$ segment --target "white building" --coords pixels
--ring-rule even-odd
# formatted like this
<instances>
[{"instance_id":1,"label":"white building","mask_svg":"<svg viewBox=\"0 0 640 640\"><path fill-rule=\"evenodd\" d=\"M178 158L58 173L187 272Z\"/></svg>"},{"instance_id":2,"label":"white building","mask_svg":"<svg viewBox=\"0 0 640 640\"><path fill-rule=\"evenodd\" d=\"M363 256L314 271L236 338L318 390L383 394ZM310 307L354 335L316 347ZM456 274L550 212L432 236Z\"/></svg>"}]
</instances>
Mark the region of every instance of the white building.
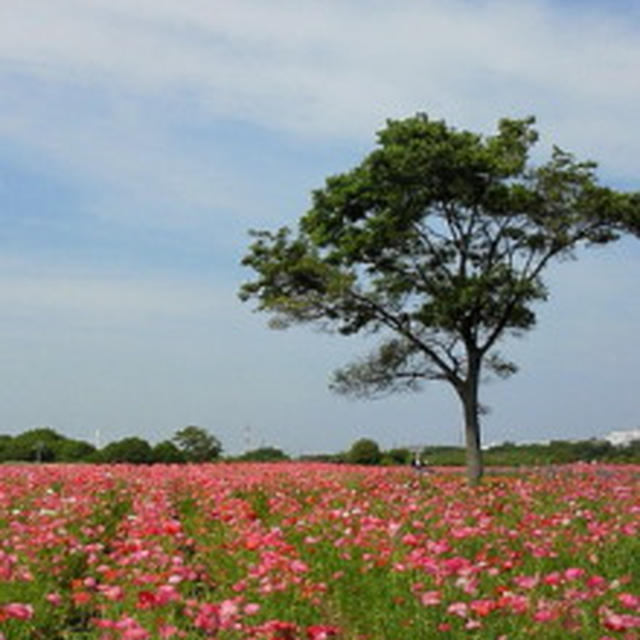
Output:
<instances>
[{"instance_id":1,"label":"white building","mask_svg":"<svg viewBox=\"0 0 640 640\"><path fill-rule=\"evenodd\" d=\"M632 441L640 440L640 429L633 429L631 430L627 430L613 431L603 438L614 446L626 446L630 445Z\"/></svg>"}]
</instances>

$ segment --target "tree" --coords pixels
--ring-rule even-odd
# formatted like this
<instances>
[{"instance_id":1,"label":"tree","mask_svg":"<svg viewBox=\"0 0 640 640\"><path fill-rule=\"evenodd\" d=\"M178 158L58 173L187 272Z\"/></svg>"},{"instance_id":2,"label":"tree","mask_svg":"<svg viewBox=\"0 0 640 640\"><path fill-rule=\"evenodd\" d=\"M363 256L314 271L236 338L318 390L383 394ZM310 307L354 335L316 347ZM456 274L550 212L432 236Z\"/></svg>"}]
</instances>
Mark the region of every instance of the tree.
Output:
<instances>
[{"instance_id":1,"label":"tree","mask_svg":"<svg viewBox=\"0 0 640 640\"><path fill-rule=\"evenodd\" d=\"M5 461L11 460L11 452L13 440L13 437L7 434L0 434L0 462Z\"/></svg>"},{"instance_id":2,"label":"tree","mask_svg":"<svg viewBox=\"0 0 640 640\"><path fill-rule=\"evenodd\" d=\"M16 436L13 440L10 447L10 457L15 460L19 460L39 462L51 462L57 459L56 453L59 446L65 441L64 437L49 427L40 427L28 430Z\"/></svg>"},{"instance_id":3,"label":"tree","mask_svg":"<svg viewBox=\"0 0 640 640\"><path fill-rule=\"evenodd\" d=\"M153 461L157 463L171 464L174 463L183 463L187 461L184 455L173 442L166 440L158 443L153 447Z\"/></svg>"},{"instance_id":4,"label":"tree","mask_svg":"<svg viewBox=\"0 0 640 640\"><path fill-rule=\"evenodd\" d=\"M353 443L347 455L347 461L353 464L375 465L380 463L382 456L379 446L374 440L366 438L362 438Z\"/></svg>"},{"instance_id":5,"label":"tree","mask_svg":"<svg viewBox=\"0 0 640 640\"><path fill-rule=\"evenodd\" d=\"M407 465L411 463L413 457L411 451L406 448L393 448L384 452L383 461L386 460L391 464L402 465Z\"/></svg>"},{"instance_id":6,"label":"tree","mask_svg":"<svg viewBox=\"0 0 640 640\"><path fill-rule=\"evenodd\" d=\"M279 448L271 446L258 447L260 448L247 451L240 456L237 460L248 462L268 462L287 461L291 458Z\"/></svg>"},{"instance_id":7,"label":"tree","mask_svg":"<svg viewBox=\"0 0 640 640\"><path fill-rule=\"evenodd\" d=\"M593 162L578 162L573 155L555 147L548 162L534 167L529 160L530 151L537 139L533 118L500 121L496 135L488 136L457 130L420 114L402 121L390 121L378 135L378 147L352 170L327 179L324 188L314 191L311 209L301 218L296 235L285 227L275 232L252 232L255 239L242 263L256 272L256 279L243 285L240 298L257 300L257 309L273 314L272 327L284 328L296 323L309 323L347 335L366 332L380 335L380 345L367 356L335 373L332 386L337 392L359 396L375 396L404 390L419 391L426 380L449 382L461 402L465 424L467 474L471 483L478 483L482 474L479 385L486 375L505 377L516 371L515 364L503 358L497 349L505 336L521 334L533 327L537 318L531 305L548 297L542 274L551 261L571 256L579 246L609 243L625 231L640 232L640 194L620 192L598 185Z\"/></svg>"},{"instance_id":8,"label":"tree","mask_svg":"<svg viewBox=\"0 0 640 640\"><path fill-rule=\"evenodd\" d=\"M201 427L195 426L188 426L176 432L173 439L188 462L204 462L216 460L219 456L222 450L222 446L219 440L214 436Z\"/></svg>"},{"instance_id":9,"label":"tree","mask_svg":"<svg viewBox=\"0 0 640 640\"><path fill-rule=\"evenodd\" d=\"M69 439L48 427L40 427L28 430L14 437L6 436L0 436L0 460L16 460L42 462L51 462L56 461L69 462L83 460L89 457L96 450L93 446L83 441Z\"/></svg>"},{"instance_id":10,"label":"tree","mask_svg":"<svg viewBox=\"0 0 640 640\"><path fill-rule=\"evenodd\" d=\"M55 453L56 453L56 460L60 461L69 462L87 461L95 454L96 448L92 445L84 441L71 439L65 439L57 445Z\"/></svg>"},{"instance_id":11,"label":"tree","mask_svg":"<svg viewBox=\"0 0 640 640\"><path fill-rule=\"evenodd\" d=\"M127 463L136 464L151 463L153 460L153 452L151 446L146 440L136 437L129 437L110 443L100 451L100 457L101 461L112 463Z\"/></svg>"}]
</instances>

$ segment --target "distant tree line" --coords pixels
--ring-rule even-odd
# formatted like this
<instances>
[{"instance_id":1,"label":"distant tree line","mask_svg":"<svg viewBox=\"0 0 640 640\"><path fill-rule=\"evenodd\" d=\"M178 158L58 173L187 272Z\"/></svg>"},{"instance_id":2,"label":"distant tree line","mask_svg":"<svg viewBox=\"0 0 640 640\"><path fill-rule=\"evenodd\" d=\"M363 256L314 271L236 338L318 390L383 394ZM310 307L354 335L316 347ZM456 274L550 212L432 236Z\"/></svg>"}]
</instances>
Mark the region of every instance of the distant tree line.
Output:
<instances>
[{"instance_id":1,"label":"distant tree line","mask_svg":"<svg viewBox=\"0 0 640 640\"><path fill-rule=\"evenodd\" d=\"M576 462L592 462L631 463L640 464L640 440L635 440L628 444L616 446L605 440L597 439L576 441L567 441L555 440L548 443L518 444L508 442L488 448L484 452L484 458L488 466L536 466L566 464ZM375 465L405 465L414 464L417 458L422 464L432 466L465 466L465 448L454 446L426 446L418 450L400 447L383 451L374 440L364 438L355 441L349 450L335 454L323 454L303 456L302 460Z\"/></svg>"},{"instance_id":2,"label":"distant tree line","mask_svg":"<svg viewBox=\"0 0 640 640\"><path fill-rule=\"evenodd\" d=\"M164 440L153 446L145 439L138 437L127 437L110 443L99 449L86 441L67 438L50 428L46 427L32 429L16 436L0 435L0 462L16 461L31 462L77 462L100 463L134 463L132 464L207 462L218 460L223 449L219 440L205 429L195 426L188 426L177 431L171 440Z\"/></svg>"},{"instance_id":3,"label":"distant tree line","mask_svg":"<svg viewBox=\"0 0 640 640\"><path fill-rule=\"evenodd\" d=\"M205 429L195 426L187 426L175 432L172 438L152 445L145 439L133 436L114 441L99 449L86 441L68 438L47 427L31 429L16 436L0 435L0 462L71 462L149 464L157 463L172 464L210 462L223 460L237 462L275 462L291 460L281 449L271 446L264 446L247 451L240 455L222 457L223 448L219 440ZM578 441L555 440L548 443L519 444L507 442L489 448L483 453L488 466L536 466L564 464L582 461L587 462L640 463L640 440L635 440L628 444L616 446L605 440L591 439ZM298 460L385 466L414 464L418 460L426 466L463 466L465 462L465 448L455 446L426 446L420 449L399 447L383 450L374 439L362 438L355 441L347 451L333 454L301 455Z\"/></svg>"}]
</instances>

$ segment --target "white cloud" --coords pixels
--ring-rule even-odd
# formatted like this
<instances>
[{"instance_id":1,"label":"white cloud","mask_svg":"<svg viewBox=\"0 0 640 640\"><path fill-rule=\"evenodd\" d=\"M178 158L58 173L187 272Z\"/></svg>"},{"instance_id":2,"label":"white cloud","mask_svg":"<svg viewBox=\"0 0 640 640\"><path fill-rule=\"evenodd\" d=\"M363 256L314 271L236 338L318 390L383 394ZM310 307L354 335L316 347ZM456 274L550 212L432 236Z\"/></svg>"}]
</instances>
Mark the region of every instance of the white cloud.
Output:
<instances>
[{"instance_id":1,"label":"white cloud","mask_svg":"<svg viewBox=\"0 0 640 640\"><path fill-rule=\"evenodd\" d=\"M334 1L301 3L249 0L236 2L95 0L91 3L5 0L0 15L0 58L6 71L16 70L43 81L97 88L108 110L102 130L93 120L67 121L58 135L47 130L43 111L25 97L0 117L3 134L27 140L60 157L65 138L67 154L76 158L76 165L123 182L130 189L135 181L147 187L154 171L164 176L160 189L172 196L179 192L199 203L214 196L197 158L184 158L177 142L158 138L166 113L135 113L137 104L172 94L185 102L187 108L213 117L236 118L311 139L325 136L367 140L387 116L400 117L422 109L464 126L488 129L500 115L538 113L545 128L564 146L593 151L612 172L626 174L639 140L633 124L640 94L638 30L608 8L570 11L543 2L405 2L366 5ZM153 165L148 172L135 154L136 144Z\"/></svg>"},{"instance_id":2,"label":"white cloud","mask_svg":"<svg viewBox=\"0 0 640 640\"><path fill-rule=\"evenodd\" d=\"M95 213L122 221L138 222L149 216L144 207L152 202L156 224L170 224L178 220L181 225L197 223L203 210L231 210L238 216L251 209L251 202L244 195L243 182L226 167L214 148L205 158L199 153L187 153L180 149L180 142L172 137L167 125L134 100L106 97L105 104L96 112L81 102L87 98L80 92L78 104L72 100L68 105L56 105L61 99L60 90L38 87L29 91L13 90L21 99L13 110L0 108L0 135L26 147L33 157L45 158L57 174L79 176L84 183L97 180L101 187L98 192L104 194L105 204L95 200L88 207Z\"/></svg>"}]
</instances>

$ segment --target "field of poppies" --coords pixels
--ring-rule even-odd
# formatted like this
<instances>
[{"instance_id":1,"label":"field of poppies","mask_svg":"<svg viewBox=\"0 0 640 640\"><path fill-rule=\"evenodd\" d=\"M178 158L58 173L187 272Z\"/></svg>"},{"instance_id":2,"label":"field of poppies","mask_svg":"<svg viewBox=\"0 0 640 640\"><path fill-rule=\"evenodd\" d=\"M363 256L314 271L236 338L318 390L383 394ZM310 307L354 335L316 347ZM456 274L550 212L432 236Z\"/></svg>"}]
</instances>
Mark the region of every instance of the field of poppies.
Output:
<instances>
[{"instance_id":1,"label":"field of poppies","mask_svg":"<svg viewBox=\"0 0 640 640\"><path fill-rule=\"evenodd\" d=\"M443 471L421 474L405 468L373 468L290 463L165 466L32 465L0 467L0 638L4 640L142 640L155 638L285 640L390 640L444 638L513 640L526 638L633 639L640 638L640 468L582 465L518 473L494 473L478 488L467 487L461 473Z\"/></svg>"}]
</instances>

